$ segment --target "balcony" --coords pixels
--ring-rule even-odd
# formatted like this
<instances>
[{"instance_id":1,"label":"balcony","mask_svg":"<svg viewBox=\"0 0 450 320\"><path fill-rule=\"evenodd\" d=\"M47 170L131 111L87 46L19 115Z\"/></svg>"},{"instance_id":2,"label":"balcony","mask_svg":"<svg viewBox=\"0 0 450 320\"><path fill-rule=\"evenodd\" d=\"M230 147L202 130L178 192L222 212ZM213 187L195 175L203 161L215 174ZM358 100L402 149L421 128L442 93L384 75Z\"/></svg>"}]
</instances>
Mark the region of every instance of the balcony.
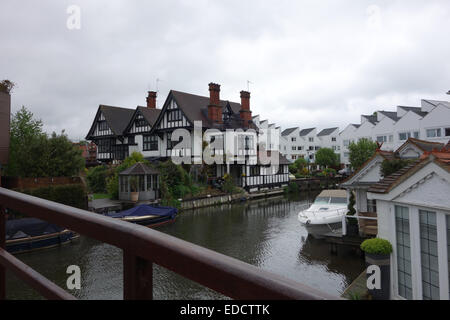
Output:
<instances>
[{"instance_id":1,"label":"balcony","mask_svg":"<svg viewBox=\"0 0 450 320\"><path fill-rule=\"evenodd\" d=\"M0 188L0 299L5 299L5 275L6 269L10 270L20 279L48 299L76 299L72 295L56 285L14 257L5 250L5 208L13 209L27 215L51 222L102 242L121 248L123 252L123 295L125 299L153 299L153 264L157 264L191 280L234 299L256 299L261 300L288 299L297 300L340 299L289 279L279 276L238 260L151 229L89 212L2 188Z\"/></svg>"}]
</instances>

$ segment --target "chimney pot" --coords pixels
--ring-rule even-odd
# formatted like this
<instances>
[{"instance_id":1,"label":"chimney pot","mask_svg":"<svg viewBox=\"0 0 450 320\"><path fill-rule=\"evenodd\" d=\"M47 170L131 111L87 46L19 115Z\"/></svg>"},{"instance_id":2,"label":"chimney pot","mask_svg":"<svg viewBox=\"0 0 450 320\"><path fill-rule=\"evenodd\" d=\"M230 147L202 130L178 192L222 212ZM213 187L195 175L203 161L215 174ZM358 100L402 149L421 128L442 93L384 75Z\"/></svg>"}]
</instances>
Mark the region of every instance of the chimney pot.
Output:
<instances>
[{"instance_id":1,"label":"chimney pot","mask_svg":"<svg viewBox=\"0 0 450 320\"><path fill-rule=\"evenodd\" d=\"M148 91L148 96L146 100L147 100L147 107L150 108L156 108L156 104L157 92L153 91Z\"/></svg>"},{"instance_id":2,"label":"chimney pot","mask_svg":"<svg viewBox=\"0 0 450 320\"><path fill-rule=\"evenodd\" d=\"M246 91L241 91L240 93L241 101L241 105L240 116L243 122L243 127L248 127L252 117L252 113L250 109L250 92Z\"/></svg>"},{"instance_id":3,"label":"chimney pot","mask_svg":"<svg viewBox=\"0 0 450 320\"><path fill-rule=\"evenodd\" d=\"M222 121L222 109L220 105L220 85L215 83L209 83L210 101L210 102L208 106L208 117L211 121L221 123Z\"/></svg>"}]
</instances>

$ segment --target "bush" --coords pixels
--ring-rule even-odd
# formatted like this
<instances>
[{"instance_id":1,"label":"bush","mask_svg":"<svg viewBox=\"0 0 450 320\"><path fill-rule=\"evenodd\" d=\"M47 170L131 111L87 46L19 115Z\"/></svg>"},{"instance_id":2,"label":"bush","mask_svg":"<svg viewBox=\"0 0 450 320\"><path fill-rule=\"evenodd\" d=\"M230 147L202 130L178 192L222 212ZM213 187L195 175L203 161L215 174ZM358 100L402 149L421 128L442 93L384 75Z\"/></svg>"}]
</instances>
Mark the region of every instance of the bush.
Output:
<instances>
[{"instance_id":1,"label":"bush","mask_svg":"<svg viewBox=\"0 0 450 320\"><path fill-rule=\"evenodd\" d=\"M401 159L396 159L392 160L384 160L382 163L380 170L383 177L386 177L394 173L411 163L411 160Z\"/></svg>"},{"instance_id":2,"label":"bush","mask_svg":"<svg viewBox=\"0 0 450 320\"><path fill-rule=\"evenodd\" d=\"M106 166L99 166L91 168L90 168L87 173L87 182L90 192L95 193L102 193L106 191L106 187L108 172L108 170Z\"/></svg>"},{"instance_id":3,"label":"bush","mask_svg":"<svg viewBox=\"0 0 450 320\"><path fill-rule=\"evenodd\" d=\"M62 185L60 186L53 186L34 189L28 190L23 190L22 192L29 195L48 200L63 204L74 207L82 209L87 209L87 196L85 188L81 185Z\"/></svg>"},{"instance_id":4,"label":"bush","mask_svg":"<svg viewBox=\"0 0 450 320\"><path fill-rule=\"evenodd\" d=\"M294 182L290 182L288 186L284 188L284 192L287 193L289 193L298 194L300 191L298 184Z\"/></svg>"},{"instance_id":5,"label":"bush","mask_svg":"<svg viewBox=\"0 0 450 320\"><path fill-rule=\"evenodd\" d=\"M363 251L370 254L378 254L382 255L389 254L393 252L392 246L389 241L384 239L378 238L372 238L374 239L369 239L364 241L360 246Z\"/></svg>"}]
</instances>

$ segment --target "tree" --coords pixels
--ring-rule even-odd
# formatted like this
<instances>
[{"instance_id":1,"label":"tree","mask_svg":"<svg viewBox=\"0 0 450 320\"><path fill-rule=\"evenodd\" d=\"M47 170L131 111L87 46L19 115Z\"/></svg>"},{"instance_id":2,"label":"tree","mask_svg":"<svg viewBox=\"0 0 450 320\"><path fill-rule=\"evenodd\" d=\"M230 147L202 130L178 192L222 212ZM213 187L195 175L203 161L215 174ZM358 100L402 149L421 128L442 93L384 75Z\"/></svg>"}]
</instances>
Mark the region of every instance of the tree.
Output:
<instances>
[{"instance_id":1,"label":"tree","mask_svg":"<svg viewBox=\"0 0 450 320\"><path fill-rule=\"evenodd\" d=\"M380 170L382 177L386 177L394 173L411 163L411 160L405 159L399 159L387 160L387 159L382 162Z\"/></svg>"},{"instance_id":2,"label":"tree","mask_svg":"<svg viewBox=\"0 0 450 320\"><path fill-rule=\"evenodd\" d=\"M360 168L365 162L373 156L378 147L376 143L368 139L363 138L356 143L352 142L349 146L350 153L349 158L351 165L355 170Z\"/></svg>"},{"instance_id":3,"label":"tree","mask_svg":"<svg viewBox=\"0 0 450 320\"><path fill-rule=\"evenodd\" d=\"M295 160L295 162L289 165L289 169L290 173L294 174L294 175L299 173L305 168L308 166L308 162L303 158L298 158L300 159Z\"/></svg>"},{"instance_id":4,"label":"tree","mask_svg":"<svg viewBox=\"0 0 450 320\"><path fill-rule=\"evenodd\" d=\"M8 176L25 177L73 176L77 175L84 166L84 160L79 149L74 146L70 141L64 131L59 135L54 133L49 137L42 130L43 124L41 120L34 119L33 114L23 106L19 111L14 114L11 121L11 126L10 133L11 137L10 148L10 160L6 172Z\"/></svg>"},{"instance_id":5,"label":"tree","mask_svg":"<svg viewBox=\"0 0 450 320\"><path fill-rule=\"evenodd\" d=\"M332 167L338 165L338 158L336 154L332 149L328 148L322 148L317 151L317 152L315 156L316 160L315 161L316 164L325 167Z\"/></svg>"}]
</instances>

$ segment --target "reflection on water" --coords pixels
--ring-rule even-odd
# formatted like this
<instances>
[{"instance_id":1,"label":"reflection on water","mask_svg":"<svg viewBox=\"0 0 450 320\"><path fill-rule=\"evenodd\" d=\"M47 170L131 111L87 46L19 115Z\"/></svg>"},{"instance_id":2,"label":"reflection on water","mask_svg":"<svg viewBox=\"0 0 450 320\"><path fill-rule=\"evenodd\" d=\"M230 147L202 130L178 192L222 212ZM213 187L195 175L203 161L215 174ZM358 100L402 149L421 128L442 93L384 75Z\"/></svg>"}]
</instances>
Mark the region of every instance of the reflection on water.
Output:
<instances>
[{"instance_id":1,"label":"reflection on water","mask_svg":"<svg viewBox=\"0 0 450 320\"><path fill-rule=\"evenodd\" d=\"M297 214L309 202L310 197L291 199L279 198L205 208L180 213L175 223L159 227L160 231L238 259L332 294L338 295L364 270L364 261L351 249L338 250L338 255L330 255L330 245L308 236L306 230L301 227L297 219ZM73 264L79 265L82 273L82 290L70 292L81 299L122 299L122 250L85 237L81 237L80 241L76 244L50 250L20 255L17 257L65 289L67 280L66 268ZM154 267L154 299L222 299L227 298L217 293L177 275L159 266ZM40 297L20 281L8 274L7 281L8 299L32 299Z\"/></svg>"}]
</instances>

